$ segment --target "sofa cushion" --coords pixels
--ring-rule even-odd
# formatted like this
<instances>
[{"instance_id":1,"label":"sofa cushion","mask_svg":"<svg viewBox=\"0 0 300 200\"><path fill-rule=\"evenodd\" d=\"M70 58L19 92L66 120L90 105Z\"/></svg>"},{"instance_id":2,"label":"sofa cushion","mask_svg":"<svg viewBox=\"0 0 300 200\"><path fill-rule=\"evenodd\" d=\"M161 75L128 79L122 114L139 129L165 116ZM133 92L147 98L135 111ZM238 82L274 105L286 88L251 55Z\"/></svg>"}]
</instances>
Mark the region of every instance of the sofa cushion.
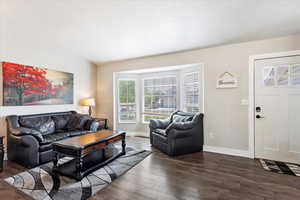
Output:
<instances>
[{"instance_id":1,"label":"sofa cushion","mask_svg":"<svg viewBox=\"0 0 300 200\"><path fill-rule=\"evenodd\" d=\"M55 129L56 131L63 130L65 129L67 125L69 120L70 120L71 115L59 115L55 116L52 116L52 118L55 124Z\"/></svg>"},{"instance_id":2,"label":"sofa cushion","mask_svg":"<svg viewBox=\"0 0 300 200\"><path fill-rule=\"evenodd\" d=\"M78 130L84 130L85 128L85 124L88 120L92 119L89 115L79 114L74 114L74 116L73 114L68 122L67 126L67 130L71 131Z\"/></svg>"},{"instance_id":3,"label":"sofa cushion","mask_svg":"<svg viewBox=\"0 0 300 200\"><path fill-rule=\"evenodd\" d=\"M21 125L21 126L34 129L40 132L43 136L46 135L53 133L54 133L55 129L55 125L53 119L52 121L51 117L47 116L48 117L42 117L24 118L20 118L19 122Z\"/></svg>"},{"instance_id":4,"label":"sofa cushion","mask_svg":"<svg viewBox=\"0 0 300 200\"><path fill-rule=\"evenodd\" d=\"M52 143L56 141L57 141L70 137L70 134L67 132L64 132L60 133L55 133L47 135L44 136L44 140L40 143L43 144L47 144Z\"/></svg>"}]
</instances>

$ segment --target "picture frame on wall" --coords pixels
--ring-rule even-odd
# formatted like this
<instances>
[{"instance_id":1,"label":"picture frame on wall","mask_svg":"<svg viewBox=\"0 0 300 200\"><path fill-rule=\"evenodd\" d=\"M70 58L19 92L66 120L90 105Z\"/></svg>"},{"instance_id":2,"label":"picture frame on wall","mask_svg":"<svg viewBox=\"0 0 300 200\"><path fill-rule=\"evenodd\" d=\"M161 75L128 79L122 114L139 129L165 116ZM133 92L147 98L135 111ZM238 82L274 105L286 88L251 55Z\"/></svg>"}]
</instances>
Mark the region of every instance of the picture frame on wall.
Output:
<instances>
[{"instance_id":1,"label":"picture frame on wall","mask_svg":"<svg viewBox=\"0 0 300 200\"><path fill-rule=\"evenodd\" d=\"M22 106L45 105L74 104L74 74L50 69L7 62L2 62L2 69L3 91L3 106Z\"/></svg>"},{"instance_id":2,"label":"picture frame on wall","mask_svg":"<svg viewBox=\"0 0 300 200\"><path fill-rule=\"evenodd\" d=\"M229 72L225 72L221 74L217 79L216 84L216 88L237 88L238 86L238 82L237 78L231 73Z\"/></svg>"}]
</instances>

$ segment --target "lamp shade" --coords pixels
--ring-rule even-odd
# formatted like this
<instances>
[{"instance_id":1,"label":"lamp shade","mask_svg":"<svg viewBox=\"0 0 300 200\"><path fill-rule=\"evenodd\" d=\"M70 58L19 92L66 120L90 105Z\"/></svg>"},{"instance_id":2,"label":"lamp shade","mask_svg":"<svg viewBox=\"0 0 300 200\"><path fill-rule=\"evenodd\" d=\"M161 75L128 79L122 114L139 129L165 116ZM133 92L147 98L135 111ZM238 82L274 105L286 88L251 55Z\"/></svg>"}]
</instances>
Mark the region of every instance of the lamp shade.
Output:
<instances>
[{"instance_id":1,"label":"lamp shade","mask_svg":"<svg viewBox=\"0 0 300 200\"><path fill-rule=\"evenodd\" d=\"M95 99L93 98L83 98L85 99L81 99L79 103L80 103L81 106L95 106Z\"/></svg>"}]
</instances>

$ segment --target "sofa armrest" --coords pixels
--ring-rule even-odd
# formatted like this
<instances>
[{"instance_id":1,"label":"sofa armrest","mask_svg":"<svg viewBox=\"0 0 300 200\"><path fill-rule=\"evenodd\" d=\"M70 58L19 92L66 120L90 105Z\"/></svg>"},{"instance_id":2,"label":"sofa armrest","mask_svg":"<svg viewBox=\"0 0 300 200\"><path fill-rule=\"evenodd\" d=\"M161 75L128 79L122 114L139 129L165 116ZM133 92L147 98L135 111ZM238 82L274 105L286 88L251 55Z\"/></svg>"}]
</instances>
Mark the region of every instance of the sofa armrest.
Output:
<instances>
[{"instance_id":1,"label":"sofa armrest","mask_svg":"<svg viewBox=\"0 0 300 200\"><path fill-rule=\"evenodd\" d=\"M152 129L156 129L158 128L163 129L167 128L168 124L169 126L170 121L169 119L163 120L155 119L151 119L149 124L149 128Z\"/></svg>"},{"instance_id":2,"label":"sofa armrest","mask_svg":"<svg viewBox=\"0 0 300 200\"><path fill-rule=\"evenodd\" d=\"M39 143L35 137L31 135L26 135L18 136L11 134L9 136L8 134L7 147L7 155L9 160L19 163L26 167L31 168L36 166L39 165Z\"/></svg>"},{"instance_id":3,"label":"sofa armrest","mask_svg":"<svg viewBox=\"0 0 300 200\"><path fill-rule=\"evenodd\" d=\"M37 139L32 135L10 135L10 139L14 141L14 143L19 145L21 146L33 148L34 147L38 147L39 145L39 143Z\"/></svg>"},{"instance_id":4,"label":"sofa armrest","mask_svg":"<svg viewBox=\"0 0 300 200\"><path fill-rule=\"evenodd\" d=\"M7 120L8 124L8 132L13 135L18 136L31 135L39 141L42 142L44 139L42 135L39 131L32 129L24 127L17 125L17 123L11 120Z\"/></svg>"}]
</instances>

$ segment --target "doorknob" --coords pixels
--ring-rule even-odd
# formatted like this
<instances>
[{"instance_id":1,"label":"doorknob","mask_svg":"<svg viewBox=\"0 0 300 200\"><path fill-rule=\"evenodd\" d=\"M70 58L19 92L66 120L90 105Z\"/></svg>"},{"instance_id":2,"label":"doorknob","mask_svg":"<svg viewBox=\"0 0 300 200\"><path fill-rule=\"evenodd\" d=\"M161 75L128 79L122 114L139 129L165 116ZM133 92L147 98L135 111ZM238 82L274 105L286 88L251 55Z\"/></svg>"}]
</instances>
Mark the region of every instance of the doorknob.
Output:
<instances>
[{"instance_id":1,"label":"doorknob","mask_svg":"<svg viewBox=\"0 0 300 200\"><path fill-rule=\"evenodd\" d=\"M256 108L256 112L261 112L261 107L257 106Z\"/></svg>"},{"instance_id":2,"label":"doorknob","mask_svg":"<svg viewBox=\"0 0 300 200\"><path fill-rule=\"evenodd\" d=\"M264 116L258 115L256 115L256 118L259 119L264 118Z\"/></svg>"}]
</instances>

